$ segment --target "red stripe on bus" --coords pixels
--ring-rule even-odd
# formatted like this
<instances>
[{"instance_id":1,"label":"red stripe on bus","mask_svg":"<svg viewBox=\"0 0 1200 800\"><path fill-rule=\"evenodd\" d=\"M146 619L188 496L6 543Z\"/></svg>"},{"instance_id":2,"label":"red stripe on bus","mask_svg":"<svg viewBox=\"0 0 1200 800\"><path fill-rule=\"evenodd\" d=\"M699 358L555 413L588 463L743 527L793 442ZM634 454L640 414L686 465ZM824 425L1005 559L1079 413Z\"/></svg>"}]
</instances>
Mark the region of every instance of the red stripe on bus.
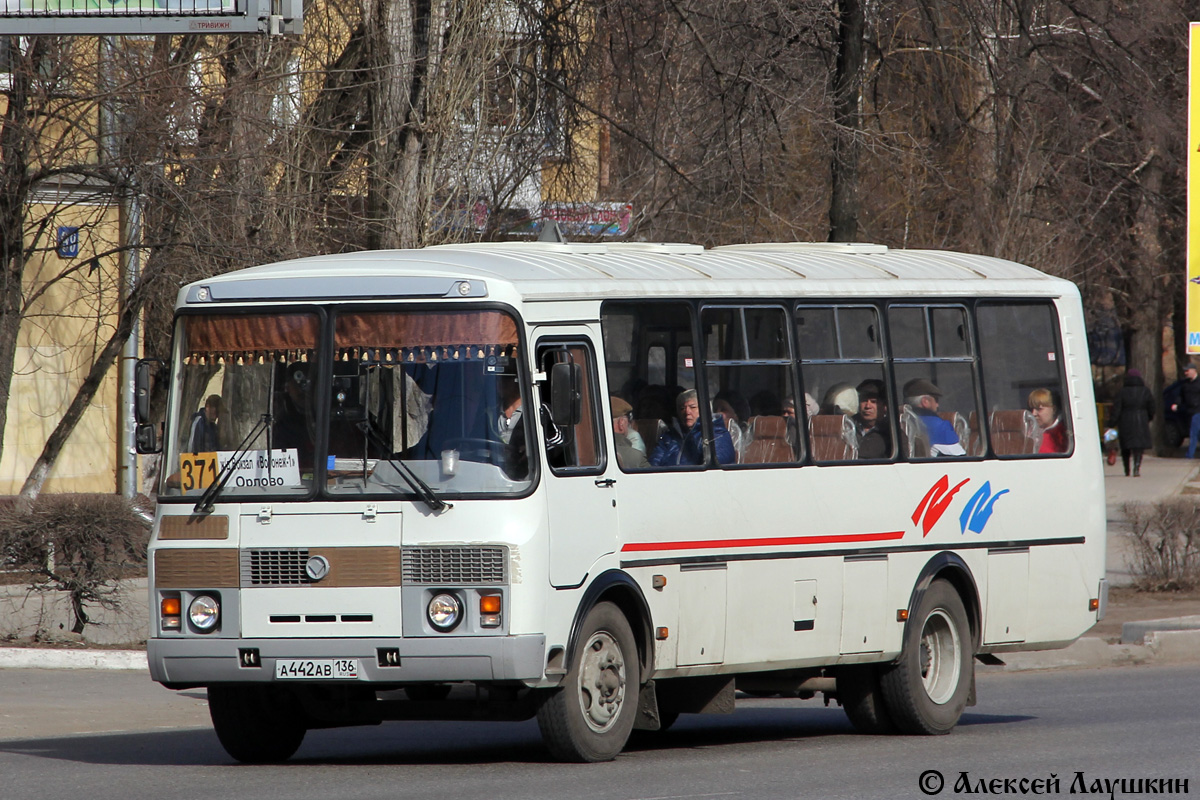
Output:
<instances>
[{"instance_id":1,"label":"red stripe on bus","mask_svg":"<svg viewBox=\"0 0 1200 800\"><path fill-rule=\"evenodd\" d=\"M889 541L902 538L905 531L887 531L889 532L854 534L802 536L796 537L686 541L656 543L652 542L632 543L625 544L622 548L622 552L635 552L673 550L688 550L710 548L727 548L839 543L883 541Z\"/></svg>"}]
</instances>

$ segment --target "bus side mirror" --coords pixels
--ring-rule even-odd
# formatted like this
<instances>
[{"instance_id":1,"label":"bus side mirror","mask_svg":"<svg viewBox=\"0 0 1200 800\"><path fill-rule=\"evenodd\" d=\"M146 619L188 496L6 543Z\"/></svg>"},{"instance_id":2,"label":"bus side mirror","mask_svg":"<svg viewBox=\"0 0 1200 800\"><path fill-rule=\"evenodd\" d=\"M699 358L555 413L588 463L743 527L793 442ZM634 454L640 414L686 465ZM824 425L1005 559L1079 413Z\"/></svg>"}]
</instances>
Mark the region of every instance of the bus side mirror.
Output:
<instances>
[{"instance_id":1,"label":"bus side mirror","mask_svg":"<svg viewBox=\"0 0 1200 800\"><path fill-rule=\"evenodd\" d=\"M162 365L157 359L139 359L135 367L135 401L134 406L135 418L139 429L150 424L150 396L152 385L152 365Z\"/></svg>"},{"instance_id":2,"label":"bus side mirror","mask_svg":"<svg viewBox=\"0 0 1200 800\"><path fill-rule=\"evenodd\" d=\"M550 407L552 422L559 427L575 427L582 419L582 365L570 362L559 362L552 365L549 378L550 384Z\"/></svg>"},{"instance_id":3,"label":"bus side mirror","mask_svg":"<svg viewBox=\"0 0 1200 800\"><path fill-rule=\"evenodd\" d=\"M135 431L135 448L138 454L155 454L162 450L157 438L155 426L151 424L137 424Z\"/></svg>"}]
</instances>

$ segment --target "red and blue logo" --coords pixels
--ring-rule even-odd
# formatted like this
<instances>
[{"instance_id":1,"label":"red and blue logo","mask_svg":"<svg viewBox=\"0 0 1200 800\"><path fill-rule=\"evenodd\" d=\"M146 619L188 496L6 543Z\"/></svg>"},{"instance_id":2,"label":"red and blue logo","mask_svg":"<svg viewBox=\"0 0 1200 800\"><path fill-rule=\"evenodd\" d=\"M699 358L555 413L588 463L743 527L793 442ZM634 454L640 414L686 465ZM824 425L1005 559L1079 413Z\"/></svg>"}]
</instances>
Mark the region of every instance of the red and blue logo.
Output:
<instances>
[{"instance_id":1,"label":"red and blue logo","mask_svg":"<svg viewBox=\"0 0 1200 800\"><path fill-rule=\"evenodd\" d=\"M914 511L911 517L913 523L921 528L923 537L929 533L948 509L956 495L971 479L964 479L951 488L948 475L943 475L927 492ZM990 481L985 481L981 487L972 495L959 515L960 531L964 535L968 530L974 533L982 533L991 517L997 500L1011 491L1007 488L993 493Z\"/></svg>"}]
</instances>

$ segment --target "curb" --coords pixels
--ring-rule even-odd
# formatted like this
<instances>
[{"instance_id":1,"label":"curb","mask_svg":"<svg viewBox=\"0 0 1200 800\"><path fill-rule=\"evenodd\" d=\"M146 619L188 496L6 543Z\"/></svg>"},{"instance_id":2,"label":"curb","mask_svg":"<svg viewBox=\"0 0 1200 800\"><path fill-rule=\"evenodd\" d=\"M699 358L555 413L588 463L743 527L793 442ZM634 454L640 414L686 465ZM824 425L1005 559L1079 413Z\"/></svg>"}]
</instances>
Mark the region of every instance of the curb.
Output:
<instances>
[{"instance_id":1,"label":"curb","mask_svg":"<svg viewBox=\"0 0 1200 800\"><path fill-rule=\"evenodd\" d=\"M1122 625L1121 644L1140 644L1144 643L1148 635L1157 631L1177 631L1200 630L1200 615L1173 618L1127 622Z\"/></svg>"},{"instance_id":2,"label":"curb","mask_svg":"<svg viewBox=\"0 0 1200 800\"><path fill-rule=\"evenodd\" d=\"M1045 669L1078 668L1094 668L1116 666L1129 666L1152 663L1177 663L1200 662L1200 630L1147 630L1143 644L1110 644L1096 637L1083 637L1064 649L1000 654L1006 666L985 669L1012 672Z\"/></svg>"},{"instance_id":3,"label":"curb","mask_svg":"<svg viewBox=\"0 0 1200 800\"><path fill-rule=\"evenodd\" d=\"M0 648L0 669L91 669L148 671L147 655L144 651L132 650L77 650L42 648Z\"/></svg>"}]
</instances>

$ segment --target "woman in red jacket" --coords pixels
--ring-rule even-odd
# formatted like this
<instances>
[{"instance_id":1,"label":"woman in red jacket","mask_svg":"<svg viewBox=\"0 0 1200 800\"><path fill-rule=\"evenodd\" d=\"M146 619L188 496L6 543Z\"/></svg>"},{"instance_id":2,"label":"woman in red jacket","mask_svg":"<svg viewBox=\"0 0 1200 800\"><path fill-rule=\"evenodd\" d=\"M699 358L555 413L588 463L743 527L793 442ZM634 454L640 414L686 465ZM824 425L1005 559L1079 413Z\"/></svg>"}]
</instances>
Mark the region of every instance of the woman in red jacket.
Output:
<instances>
[{"instance_id":1,"label":"woman in red jacket","mask_svg":"<svg viewBox=\"0 0 1200 800\"><path fill-rule=\"evenodd\" d=\"M1037 423L1038 428L1042 433L1038 453L1065 453L1070 449L1067 429L1062 417L1057 399L1051 391L1045 388L1036 389L1029 395L1028 406Z\"/></svg>"}]
</instances>

